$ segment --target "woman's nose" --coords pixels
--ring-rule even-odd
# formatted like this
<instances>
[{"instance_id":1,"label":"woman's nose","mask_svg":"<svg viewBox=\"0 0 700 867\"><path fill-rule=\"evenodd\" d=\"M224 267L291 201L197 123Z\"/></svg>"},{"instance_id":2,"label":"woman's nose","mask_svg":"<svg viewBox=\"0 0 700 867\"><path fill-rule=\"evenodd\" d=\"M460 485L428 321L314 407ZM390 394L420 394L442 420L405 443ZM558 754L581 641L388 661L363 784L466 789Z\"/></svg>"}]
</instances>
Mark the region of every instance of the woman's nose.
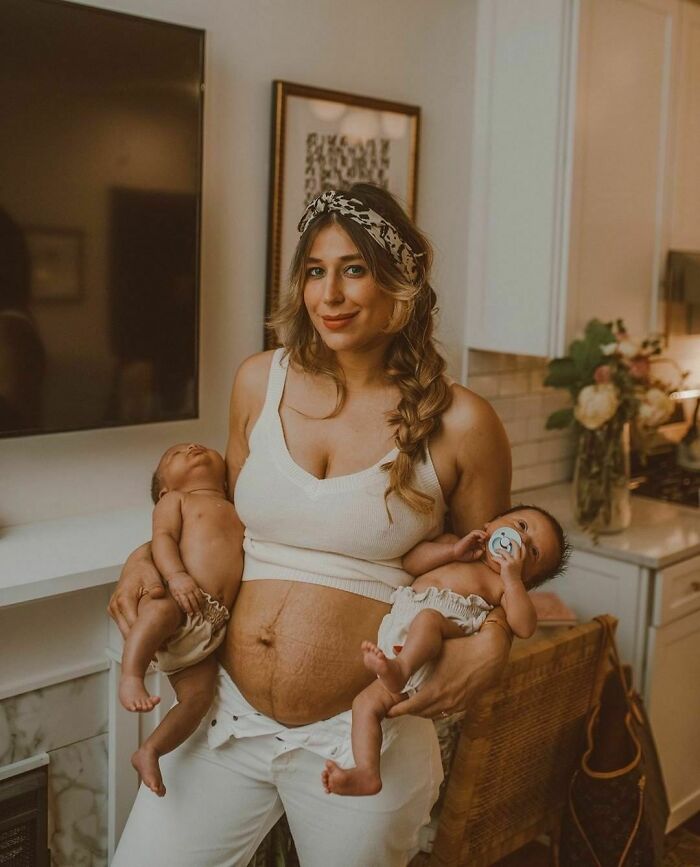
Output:
<instances>
[{"instance_id":1,"label":"woman's nose","mask_svg":"<svg viewBox=\"0 0 700 867\"><path fill-rule=\"evenodd\" d=\"M323 293L323 302L331 304L343 303L344 297L342 279L340 275L329 269L324 282Z\"/></svg>"}]
</instances>

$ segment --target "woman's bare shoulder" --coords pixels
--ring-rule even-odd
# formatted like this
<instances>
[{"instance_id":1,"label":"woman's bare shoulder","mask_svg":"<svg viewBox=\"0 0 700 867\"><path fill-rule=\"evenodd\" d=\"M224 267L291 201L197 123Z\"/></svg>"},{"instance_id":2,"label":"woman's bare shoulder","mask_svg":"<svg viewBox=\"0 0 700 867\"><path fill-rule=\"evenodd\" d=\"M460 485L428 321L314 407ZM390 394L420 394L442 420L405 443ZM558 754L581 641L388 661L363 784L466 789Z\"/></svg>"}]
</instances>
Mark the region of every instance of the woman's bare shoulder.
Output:
<instances>
[{"instance_id":1,"label":"woman's bare shoulder","mask_svg":"<svg viewBox=\"0 0 700 867\"><path fill-rule=\"evenodd\" d=\"M267 388L271 365L275 350L267 350L252 355L243 360L237 370L234 378L231 397L232 403L253 407L263 403Z\"/></svg>"},{"instance_id":2,"label":"woman's bare shoulder","mask_svg":"<svg viewBox=\"0 0 700 867\"><path fill-rule=\"evenodd\" d=\"M275 350L266 350L249 356L241 362L236 372L234 380L234 388L253 396L261 391L264 395Z\"/></svg>"},{"instance_id":3,"label":"woman's bare shoulder","mask_svg":"<svg viewBox=\"0 0 700 867\"><path fill-rule=\"evenodd\" d=\"M469 389L457 383L451 383L452 403L443 415L442 419L444 430L449 437L461 442L467 435L479 434L481 436L496 436L500 439L505 433L502 423L491 404L485 399Z\"/></svg>"},{"instance_id":4,"label":"woman's bare shoulder","mask_svg":"<svg viewBox=\"0 0 700 867\"><path fill-rule=\"evenodd\" d=\"M456 481L451 490L449 502L453 523L458 533L463 534L508 507L511 478L510 444L503 425L495 411L488 401L461 385L452 384L453 402L443 417L443 430L454 464Z\"/></svg>"}]
</instances>

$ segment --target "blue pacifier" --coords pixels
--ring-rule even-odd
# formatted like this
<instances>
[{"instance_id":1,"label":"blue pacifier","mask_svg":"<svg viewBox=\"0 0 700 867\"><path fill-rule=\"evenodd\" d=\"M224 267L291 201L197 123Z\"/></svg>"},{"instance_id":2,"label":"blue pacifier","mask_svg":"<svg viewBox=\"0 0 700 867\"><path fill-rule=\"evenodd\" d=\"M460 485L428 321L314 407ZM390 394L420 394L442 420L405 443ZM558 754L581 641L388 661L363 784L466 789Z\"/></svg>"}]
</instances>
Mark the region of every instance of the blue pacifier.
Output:
<instances>
[{"instance_id":1,"label":"blue pacifier","mask_svg":"<svg viewBox=\"0 0 700 867\"><path fill-rule=\"evenodd\" d=\"M507 526L502 526L493 531L488 543L488 548L492 555L499 558L501 557L501 552L505 551L512 555L514 550L513 546L521 547L522 540L518 532L511 527Z\"/></svg>"}]
</instances>

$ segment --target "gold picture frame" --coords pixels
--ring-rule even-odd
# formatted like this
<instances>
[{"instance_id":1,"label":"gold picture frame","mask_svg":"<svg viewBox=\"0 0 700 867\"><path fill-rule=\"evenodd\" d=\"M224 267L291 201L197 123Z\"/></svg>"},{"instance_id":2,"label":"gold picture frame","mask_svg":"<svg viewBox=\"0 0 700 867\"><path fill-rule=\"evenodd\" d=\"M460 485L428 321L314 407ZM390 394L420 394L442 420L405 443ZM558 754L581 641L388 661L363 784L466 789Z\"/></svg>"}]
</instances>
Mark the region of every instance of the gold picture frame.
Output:
<instances>
[{"instance_id":1,"label":"gold picture frame","mask_svg":"<svg viewBox=\"0 0 700 867\"><path fill-rule=\"evenodd\" d=\"M297 224L308 202L325 189L346 185L355 181L372 181L386 187L400 200L411 217L415 218L416 207L421 109L417 106L276 80L273 84L269 214L265 322L278 309L284 272L288 269L297 238ZM266 326L264 342L267 349L275 345L274 337Z\"/></svg>"}]
</instances>

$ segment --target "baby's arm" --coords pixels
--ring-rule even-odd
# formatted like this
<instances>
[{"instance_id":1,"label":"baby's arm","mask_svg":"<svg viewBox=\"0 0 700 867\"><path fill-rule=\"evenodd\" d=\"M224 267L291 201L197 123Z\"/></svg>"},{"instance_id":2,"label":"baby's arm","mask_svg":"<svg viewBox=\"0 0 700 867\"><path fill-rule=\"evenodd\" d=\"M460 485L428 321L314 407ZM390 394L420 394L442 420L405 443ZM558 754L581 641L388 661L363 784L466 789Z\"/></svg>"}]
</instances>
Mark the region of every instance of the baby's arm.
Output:
<instances>
[{"instance_id":1,"label":"baby's arm","mask_svg":"<svg viewBox=\"0 0 700 867\"><path fill-rule=\"evenodd\" d=\"M537 624L537 617L535 609L524 584L522 574L526 552L525 545L516 546L514 553L510 554L506 551L502 552L501 578L504 586L504 591L500 602L505 612L507 621L514 634L521 638L529 638L535 631Z\"/></svg>"},{"instance_id":2,"label":"baby's arm","mask_svg":"<svg viewBox=\"0 0 700 867\"><path fill-rule=\"evenodd\" d=\"M479 558L483 553L486 534L480 530L476 530L461 538L454 534L444 534L431 541L420 542L404 556L402 563L403 569L415 577L455 561L470 562Z\"/></svg>"},{"instance_id":3,"label":"baby's arm","mask_svg":"<svg viewBox=\"0 0 700 867\"><path fill-rule=\"evenodd\" d=\"M179 547L182 528L181 495L174 491L165 494L158 502L153 511L153 534L151 550L154 563L161 574L171 594L185 614L195 614L201 607L202 597L197 584L187 572L181 558Z\"/></svg>"}]
</instances>

